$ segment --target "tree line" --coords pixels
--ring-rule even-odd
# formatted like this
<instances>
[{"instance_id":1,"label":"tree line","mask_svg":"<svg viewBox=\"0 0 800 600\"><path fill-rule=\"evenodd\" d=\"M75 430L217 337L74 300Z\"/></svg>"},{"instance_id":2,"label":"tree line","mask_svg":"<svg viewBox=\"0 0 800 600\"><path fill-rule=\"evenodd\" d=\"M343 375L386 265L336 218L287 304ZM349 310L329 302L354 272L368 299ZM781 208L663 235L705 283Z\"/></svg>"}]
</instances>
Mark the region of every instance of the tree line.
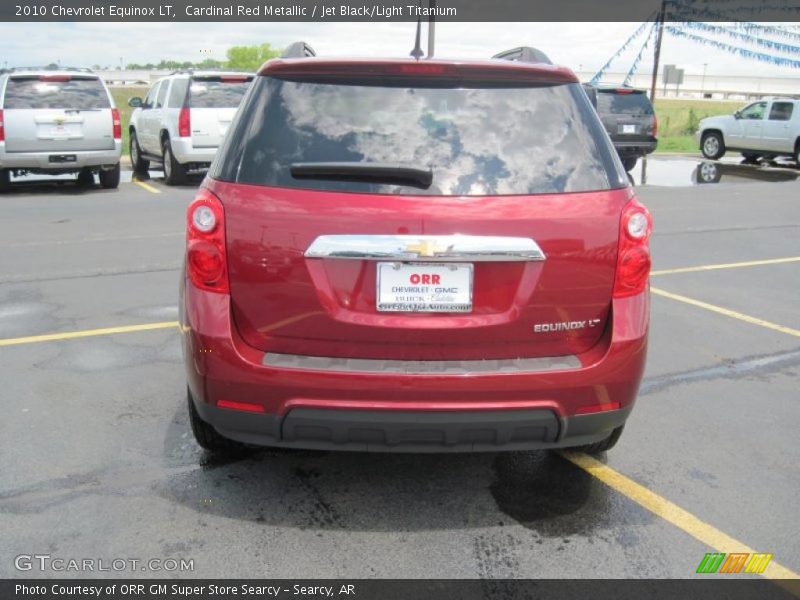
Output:
<instances>
[{"instance_id":1,"label":"tree line","mask_svg":"<svg viewBox=\"0 0 800 600\"><path fill-rule=\"evenodd\" d=\"M128 63L124 67L129 70L150 70L203 69L226 69L244 71L256 71L265 61L281 55L281 50L274 48L268 43L257 45L231 46L226 53L226 60L217 60L209 58L197 62L162 59L159 63ZM93 65L94 69L99 70L103 68L99 65Z\"/></svg>"}]
</instances>

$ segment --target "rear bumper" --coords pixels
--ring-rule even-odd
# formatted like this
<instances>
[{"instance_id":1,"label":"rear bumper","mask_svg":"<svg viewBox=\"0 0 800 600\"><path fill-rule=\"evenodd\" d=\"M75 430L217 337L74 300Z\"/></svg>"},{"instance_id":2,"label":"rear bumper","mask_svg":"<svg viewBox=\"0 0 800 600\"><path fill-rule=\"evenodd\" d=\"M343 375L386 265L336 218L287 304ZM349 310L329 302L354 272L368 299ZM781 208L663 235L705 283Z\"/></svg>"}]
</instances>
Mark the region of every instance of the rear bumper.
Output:
<instances>
[{"instance_id":1,"label":"rear bumper","mask_svg":"<svg viewBox=\"0 0 800 600\"><path fill-rule=\"evenodd\" d=\"M631 411L632 405L623 409L561 418L553 411L548 409L449 411L370 410L297 408L284 415L256 414L221 408L197 401L195 405L202 419L213 424L216 430L225 437L254 445L326 450L396 452L490 452L573 447L600 441L624 423Z\"/></svg>"},{"instance_id":2,"label":"rear bumper","mask_svg":"<svg viewBox=\"0 0 800 600\"><path fill-rule=\"evenodd\" d=\"M613 144L618 153L622 156L635 156L640 157L654 152L657 147L657 140L645 141L621 141L613 140Z\"/></svg>"},{"instance_id":3,"label":"rear bumper","mask_svg":"<svg viewBox=\"0 0 800 600\"><path fill-rule=\"evenodd\" d=\"M77 151L61 150L50 152L6 152L4 143L0 143L0 168L9 169L19 169L43 171L63 171L76 170L87 167L113 166L120 162L121 150L121 142L116 140L114 149L91 151ZM68 162L51 162L51 156L74 155L76 160Z\"/></svg>"},{"instance_id":4,"label":"rear bumper","mask_svg":"<svg viewBox=\"0 0 800 600\"><path fill-rule=\"evenodd\" d=\"M265 353L244 343L232 322L229 296L201 291L185 281L182 286L181 321L188 383L200 416L228 438L259 445L348 450L410 452L486 451L571 447L600 441L625 422L633 406L645 364L649 313L649 293L614 301L609 327L601 340L593 348L560 366L502 371L451 372L434 368L424 372L360 371L355 369L301 368L265 364ZM217 407L220 400L251 404L259 413Z\"/></svg>"},{"instance_id":5,"label":"rear bumper","mask_svg":"<svg viewBox=\"0 0 800 600\"><path fill-rule=\"evenodd\" d=\"M217 152L217 147L203 147L197 148L193 146L192 141L190 137L176 137L171 139L171 146L173 154L179 163L184 164L194 163L207 166L213 161Z\"/></svg>"}]
</instances>

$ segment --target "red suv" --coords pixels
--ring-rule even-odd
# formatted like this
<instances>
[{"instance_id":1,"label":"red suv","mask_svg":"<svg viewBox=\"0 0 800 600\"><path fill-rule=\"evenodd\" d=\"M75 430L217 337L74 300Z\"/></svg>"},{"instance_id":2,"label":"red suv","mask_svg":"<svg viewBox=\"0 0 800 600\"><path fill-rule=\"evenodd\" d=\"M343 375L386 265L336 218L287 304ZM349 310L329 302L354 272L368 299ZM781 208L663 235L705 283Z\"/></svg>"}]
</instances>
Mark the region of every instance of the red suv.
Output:
<instances>
[{"instance_id":1,"label":"red suv","mask_svg":"<svg viewBox=\"0 0 800 600\"><path fill-rule=\"evenodd\" d=\"M650 214L636 199L611 142L575 75L565 67L505 60L328 59L305 57L272 59L262 67L246 95L205 182L188 209L186 262L180 300L191 424L198 443L211 451L228 451L241 444L347 450L417 452L484 451L579 447L587 451L605 451L616 443L635 400L645 362L649 316Z\"/></svg>"}]
</instances>

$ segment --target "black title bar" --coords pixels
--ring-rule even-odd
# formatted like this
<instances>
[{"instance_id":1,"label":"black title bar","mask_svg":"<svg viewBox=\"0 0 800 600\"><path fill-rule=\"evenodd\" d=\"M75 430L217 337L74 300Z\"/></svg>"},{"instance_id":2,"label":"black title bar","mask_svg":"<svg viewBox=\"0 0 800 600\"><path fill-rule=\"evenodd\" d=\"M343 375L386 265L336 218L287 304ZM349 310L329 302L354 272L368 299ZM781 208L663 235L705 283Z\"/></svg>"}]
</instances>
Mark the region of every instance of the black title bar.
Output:
<instances>
[{"instance_id":1,"label":"black title bar","mask_svg":"<svg viewBox=\"0 0 800 600\"><path fill-rule=\"evenodd\" d=\"M434 16L436 20L448 22L552 22L556 21L599 22L625 21L638 22L650 20L663 9L666 21L742 21L747 22L796 21L800 12L800 0L654 0L435 0L432 9L429 0L383 0L373 4L366 0L289 0L278 2L267 0L53 0L4 1L0 5L0 21L34 22L38 21L143 22L259 22L414 21Z\"/></svg>"},{"instance_id":2,"label":"black title bar","mask_svg":"<svg viewBox=\"0 0 800 600\"><path fill-rule=\"evenodd\" d=\"M618 600L622 599L673 600L715 599L738 600L790 600L800 593L800 581L729 578L667 580L414 580L243 580L175 579L153 580L76 579L0 580L0 597L4 600L128 600L133 598L141 600L264 600L273 598L279 600L322 600L330 598L337 600L450 600L519 599L540 600L567 599Z\"/></svg>"}]
</instances>

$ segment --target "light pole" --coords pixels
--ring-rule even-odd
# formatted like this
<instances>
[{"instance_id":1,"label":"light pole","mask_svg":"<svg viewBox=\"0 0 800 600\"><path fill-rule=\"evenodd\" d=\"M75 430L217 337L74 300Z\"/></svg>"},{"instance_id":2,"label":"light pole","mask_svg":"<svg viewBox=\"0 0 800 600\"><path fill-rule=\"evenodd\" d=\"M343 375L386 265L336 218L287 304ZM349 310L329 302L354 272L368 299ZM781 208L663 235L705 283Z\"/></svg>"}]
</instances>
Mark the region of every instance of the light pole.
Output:
<instances>
[{"instance_id":1,"label":"light pole","mask_svg":"<svg viewBox=\"0 0 800 600\"><path fill-rule=\"evenodd\" d=\"M708 63L703 63L703 72L701 84L701 94L705 95L704 94L704 86L706 74L706 70L708 65Z\"/></svg>"}]
</instances>

